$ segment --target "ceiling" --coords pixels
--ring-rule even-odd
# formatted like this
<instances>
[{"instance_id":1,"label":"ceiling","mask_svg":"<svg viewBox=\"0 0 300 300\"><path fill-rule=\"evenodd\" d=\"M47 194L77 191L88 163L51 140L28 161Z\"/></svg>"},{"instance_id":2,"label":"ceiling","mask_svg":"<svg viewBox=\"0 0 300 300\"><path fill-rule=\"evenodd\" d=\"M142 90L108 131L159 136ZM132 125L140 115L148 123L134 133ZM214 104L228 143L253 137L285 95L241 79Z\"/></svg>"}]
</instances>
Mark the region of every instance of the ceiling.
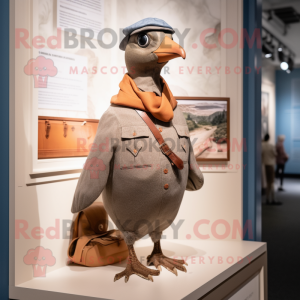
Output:
<instances>
[{"instance_id":1,"label":"ceiling","mask_svg":"<svg viewBox=\"0 0 300 300\"><path fill-rule=\"evenodd\" d=\"M299 2L299 0L289 0L285 1L279 0L263 0L263 4L275 5L284 3L284 5L289 5L287 4L291 3Z\"/></svg>"},{"instance_id":2,"label":"ceiling","mask_svg":"<svg viewBox=\"0 0 300 300\"><path fill-rule=\"evenodd\" d=\"M282 27L280 23L281 22L267 21L263 17L263 26L267 29L276 37L280 40L291 50L296 54L295 62L298 66L300 63L300 41L299 37L300 27L300 23L294 23L288 24L287 30L287 34L284 35L283 24L282 22ZM274 9L272 8L289 7L293 7L300 15L300 0L290 0L286 1L278 0L263 0L263 10Z\"/></svg>"}]
</instances>

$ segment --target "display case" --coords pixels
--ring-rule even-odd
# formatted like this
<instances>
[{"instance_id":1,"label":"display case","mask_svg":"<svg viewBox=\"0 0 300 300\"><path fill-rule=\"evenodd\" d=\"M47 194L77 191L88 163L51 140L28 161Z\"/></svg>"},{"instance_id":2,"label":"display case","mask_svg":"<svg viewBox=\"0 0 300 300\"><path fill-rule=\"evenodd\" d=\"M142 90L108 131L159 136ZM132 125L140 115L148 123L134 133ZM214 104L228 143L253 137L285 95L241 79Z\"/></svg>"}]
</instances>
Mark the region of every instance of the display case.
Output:
<instances>
[{"instance_id":1,"label":"display case","mask_svg":"<svg viewBox=\"0 0 300 300\"><path fill-rule=\"evenodd\" d=\"M75 157L87 157L88 154L95 138L98 126L99 120L88 119L68 118L38 116L38 159L60 158Z\"/></svg>"}]
</instances>

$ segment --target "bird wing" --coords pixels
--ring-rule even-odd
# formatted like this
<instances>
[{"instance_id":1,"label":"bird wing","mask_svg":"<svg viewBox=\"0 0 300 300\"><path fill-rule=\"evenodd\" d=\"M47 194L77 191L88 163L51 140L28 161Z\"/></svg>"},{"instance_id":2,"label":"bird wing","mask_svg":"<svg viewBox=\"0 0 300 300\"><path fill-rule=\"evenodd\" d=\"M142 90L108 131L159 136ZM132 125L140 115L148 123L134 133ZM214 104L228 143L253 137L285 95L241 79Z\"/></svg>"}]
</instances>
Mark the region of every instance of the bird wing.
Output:
<instances>
[{"instance_id":1,"label":"bird wing","mask_svg":"<svg viewBox=\"0 0 300 300\"><path fill-rule=\"evenodd\" d=\"M186 190L191 191L193 191L201 189L204 183L204 178L202 173L199 167L194 154L190 139L189 140L189 170L188 179L187 183Z\"/></svg>"},{"instance_id":2,"label":"bird wing","mask_svg":"<svg viewBox=\"0 0 300 300\"><path fill-rule=\"evenodd\" d=\"M120 134L120 127L114 111L110 107L103 115L100 120L94 142L91 146L90 151L83 169L80 176L75 192L71 210L73 214L80 211L91 205L100 195L107 183L107 181L110 171L110 165L113 155L117 148L117 144L111 142L116 140Z\"/></svg>"}]
</instances>

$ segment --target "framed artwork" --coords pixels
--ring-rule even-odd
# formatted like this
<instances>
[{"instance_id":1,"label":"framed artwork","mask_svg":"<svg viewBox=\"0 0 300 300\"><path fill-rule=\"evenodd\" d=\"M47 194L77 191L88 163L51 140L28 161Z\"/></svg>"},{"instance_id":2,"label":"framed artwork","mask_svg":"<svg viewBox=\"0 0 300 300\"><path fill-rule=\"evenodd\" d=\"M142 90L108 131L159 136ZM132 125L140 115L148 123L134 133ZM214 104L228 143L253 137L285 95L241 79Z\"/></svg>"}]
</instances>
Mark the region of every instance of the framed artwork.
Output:
<instances>
[{"instance_id":1,"label":"framed artwork","mask_svg":"<svg viewBox=\"0 0 300 300\"><path fill-rule=\"evenodd\" d=\"M185 117L189 129L191 142L192 142L194 153L197 161L230 161L230 149L229 145L230 137L230 99L221 97L175 97L178 102L178 106L182 111Z\"/></svg>"}]
</instances>

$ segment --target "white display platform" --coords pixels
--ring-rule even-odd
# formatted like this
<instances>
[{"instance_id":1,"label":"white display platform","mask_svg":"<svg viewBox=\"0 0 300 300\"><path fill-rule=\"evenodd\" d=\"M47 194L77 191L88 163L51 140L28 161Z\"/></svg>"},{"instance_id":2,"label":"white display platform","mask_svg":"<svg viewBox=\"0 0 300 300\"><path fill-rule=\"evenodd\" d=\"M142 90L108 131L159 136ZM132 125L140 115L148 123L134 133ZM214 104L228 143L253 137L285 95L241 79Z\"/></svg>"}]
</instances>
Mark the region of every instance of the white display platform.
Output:
<instances>
[{"instance_id":1,"label":"white display platform","mask_svg":"<svg viewBox=\"0 0 300 300\"><path fill-rule=\"evenodd\" d=\"M162 247L165 255L175 258L187 257L187 273L178 271L178 277L163 268L162 272L158 277L154 277L154 282L147 281L133 274L125 285L124 278L116 282L113 281L115 274L121 272L126 265L126 261L113 265L95 268L90 268L72 265L64 267L58 270L48 273L45 278L36 278L15 287L10 287L10 297L14 299L25 300L40 299L44 300L53 299L61 300L74 299L120 299L125 300L176 299L198 299L226 280L258 257L266 252L266 244L259 242L233 241L169 240L171 241L162 240ZM136 253L145 265L146 257L152 252L153 243L148 239L136 242ZM238 263L237 261L243 259Z\"/></svg>"}]
</instances>

